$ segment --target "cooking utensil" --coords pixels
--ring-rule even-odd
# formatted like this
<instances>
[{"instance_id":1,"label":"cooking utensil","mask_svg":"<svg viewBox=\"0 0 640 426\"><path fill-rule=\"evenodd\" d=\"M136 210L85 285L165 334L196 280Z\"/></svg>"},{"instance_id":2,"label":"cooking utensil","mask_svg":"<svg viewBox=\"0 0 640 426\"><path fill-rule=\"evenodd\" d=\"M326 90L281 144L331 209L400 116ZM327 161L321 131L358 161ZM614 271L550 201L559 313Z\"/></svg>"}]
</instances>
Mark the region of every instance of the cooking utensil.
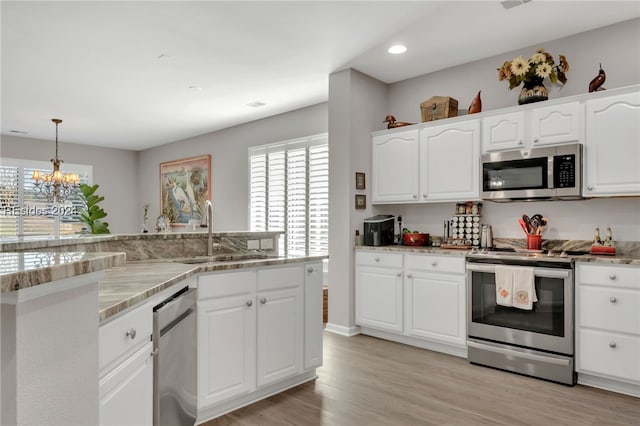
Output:
<instances>
[{"instance_id":1,"label":"cooking utensil","mask_svg":"<svg viewBox=\"0 0 640 426\"><path fill-rule=\"evenodd\" d=\"M526 223L522 218L518 219L518 223L519 223L522 229L526 236L527 235L529 234L528 227Z\"/></svg>"},{"instance_id":2,"label":"cooking utensil","mask_svg":"<svg viewBox=\"0 0 640 426\"><path fill-rule=\"evenodd\" d=\"M528 235L530 232L530 218L525 214L522 215L522 220L523 220L525 224L526 232Z\"/></svg>"}]
</instances>

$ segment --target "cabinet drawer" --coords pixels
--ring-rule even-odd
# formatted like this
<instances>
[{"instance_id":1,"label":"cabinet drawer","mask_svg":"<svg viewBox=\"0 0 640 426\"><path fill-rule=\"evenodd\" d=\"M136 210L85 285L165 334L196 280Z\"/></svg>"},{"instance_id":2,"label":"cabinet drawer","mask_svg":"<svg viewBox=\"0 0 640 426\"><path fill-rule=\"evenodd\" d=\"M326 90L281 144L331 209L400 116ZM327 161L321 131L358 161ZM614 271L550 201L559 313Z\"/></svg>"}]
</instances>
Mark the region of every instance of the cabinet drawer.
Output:
<instances>
[{"instance_id":1,"label":"cabinet drawer","mask_svg":"<svg viewBox=\"0 0 640 426\"><path fill-rule=\"evenodd\" d=\"M579 309L580 313L579 320L579 326L593 327L616 332L620 332L636 334L640 335L640 291L638 290L588 286L582 286L579 290Z\"/></svg>"},{"instance_id":2,"label":"cabinet drawer","mask_svg":"<svg viewBox=\"0 0 640 426\"><path fill-rule=\"evenodd\" d=\"M598 373L630 381L640 382L640 376L640 338L612 333L589 330L579 330L578 371Z\"/></svg>"},{"instance_id":3,"label":"cabinet drawer","mask_svg":"<svg viewBox=\"0 0 640 426\"><path fill-rule=\"evenodd\" d=\"M257 277L257 285L258 291L297 287L301 286L304 280L303 271L303 265L296 265L298 266L286 267L281 267L258 270Z\"/></svg>"},{"instance_id":4,"label":"cabinet drawer","mask_svg":"<svg viewBox=\"0 0 640 426\"><path fill-rule=\"evenodd\" d=\"M150 337L152 333L152 326L153 314L151 304L146 304L141 307L119 317L99 327L99 365L100 371L117 359L135 350L144 344L150 341Z\"/></svg>"},{"instance_id":5,"label":"cabinet drawer","mask_svg":"<svg viewBox=\"0 0 640 426\"><path fill-rule=\"evenodd\" d=\"M242 272L219 273L205 275L201 275L198 279L198 300L202 300L214 297L220 297L241 295L250 293L255 291L256 276L255 271L240 271Z\"/></svg>"},{"instance_id":6,"label":"cabinet drawer","mask_svg":"<svg viewBox=\"0 0 640 426\"><path fill-rule=\"evenodd\" d=\"M418 270L434 272L461 274L465 274L465 260L463 256L457 257L449 256L427 255L406 255L405 262L406 262L405 266L407 270Z\"/></svg>"},{"instance_id":7,"label":"cabinet drawer","mask_svg":"<svg viewBox=\"0 0 640 426\"><path fill-rule=\"evenodd\" d=\"M360 265L385 267L402 268L402 259L403 255L398 253L384 253L378 252L356 251L356 264Z\"/></svg>"},{"instance_id":8,"label":"cabinet drawer","mask_svg":"<svg viewBox=\"0 0 640 426\"><path fill-rule=\"evenodd\" d=\"M604 286L626 287L631 288L640 289L640 268L634 266L602 264L578 264L578 285L589 284Z\"/></svg>"}]
</instances>

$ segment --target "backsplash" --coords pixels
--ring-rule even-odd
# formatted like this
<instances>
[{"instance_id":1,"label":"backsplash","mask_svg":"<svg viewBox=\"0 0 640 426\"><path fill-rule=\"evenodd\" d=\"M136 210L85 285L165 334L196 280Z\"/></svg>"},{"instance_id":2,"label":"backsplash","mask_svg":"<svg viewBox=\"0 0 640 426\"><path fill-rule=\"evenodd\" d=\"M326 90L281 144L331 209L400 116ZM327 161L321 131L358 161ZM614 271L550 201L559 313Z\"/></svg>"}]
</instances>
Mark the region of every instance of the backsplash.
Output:
<instances>
[{"instance_id":1,"label":"backsplash","mask_svg":"<svg viewBox=\"0 0 640 426\"><path fill-rule=\"evenodd\" d=\"M627 197L625 198L601 198L576 201L548 201L497 203L488 201L482 202L481 223L492 225L494 238L524 239L524 234L516 220L524 214L531 215L539 213L548 219L548 225L543 235L543 240L577 240L592 241L596 227L600 227L601 235L605 235L606 226L612 227L614 243L640 241L640 197ZM373 214L391 214L395 216L402 215L403 226L415 230L428 233L433 237L442 237L444 232L444 221L453 217L456 203L436 203L432 204L396 205L372 206Z\"/></svg>"}]
</instances>

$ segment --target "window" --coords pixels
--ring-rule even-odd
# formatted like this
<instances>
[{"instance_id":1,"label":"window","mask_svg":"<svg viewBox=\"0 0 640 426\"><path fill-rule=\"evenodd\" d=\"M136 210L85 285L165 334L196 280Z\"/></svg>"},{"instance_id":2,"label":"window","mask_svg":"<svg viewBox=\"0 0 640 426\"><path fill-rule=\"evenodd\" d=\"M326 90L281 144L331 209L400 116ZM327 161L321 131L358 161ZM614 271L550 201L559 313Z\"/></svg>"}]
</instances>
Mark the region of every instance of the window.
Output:
<instances>
[{"instance_id":1,"label":"window","mask_svg":"<svg viewBox=\"0 0 640 426\"><path fill-rule=\"evenodd\" d=\"M328 148L327 135L323 134L270 145L249 148L249 222L251 231L287 231L280 241L280 250L289 255L328 255L328 205L329 201L328 184Z\"/></svg>"},{"instance_id":2,"label":"window","mask_svg":"<svg viewBox=\"0 0 640 426\"><path fill-rule=\"evenodd\" d=\"M43 173L51 173L52 167L50 162L37 161L2 158L0 162L0 237L17 236L54 235L57 231L61 235L77 234L82 230L82 224L79 220L79 211L84 207L82 197L78 195L57 206L39 198L35 194L32 176L34 170L39 170ZM92 179L92 166L63 163L62 169L64 173L78 173L81 183L90 183Z\"/></svg>"}]
</instances>

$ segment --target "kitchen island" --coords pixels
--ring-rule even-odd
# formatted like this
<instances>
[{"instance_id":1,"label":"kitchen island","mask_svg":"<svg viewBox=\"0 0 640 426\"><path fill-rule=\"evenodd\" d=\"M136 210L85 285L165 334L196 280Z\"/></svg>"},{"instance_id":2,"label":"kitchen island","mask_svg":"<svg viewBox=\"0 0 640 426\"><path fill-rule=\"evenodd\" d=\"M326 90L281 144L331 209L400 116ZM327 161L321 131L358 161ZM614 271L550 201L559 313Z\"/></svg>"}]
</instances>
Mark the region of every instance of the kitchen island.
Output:
<instances>
[{"instance_id":1,"label":"kitchen island","mask_svg":"<svg viewBox=\"0 0 640 426\"><path fill-rule=\"evenodd\" d=\"M2 328L2 378L0 399L2 424L101 424L112 413L122 411L117 401L129 398L129 408L142 405L144 421L153 419L148 397L153 389L152 376L146 373L135 383L144 385L129 394L114 395L112 390L126 385L137 376L130 370L121 384L117 384L119 367L131 366L132 357L126 342L141 342L134 350L145 349L150 343L150 334L141 329L116 330L120 324L126 325L129 318L141 318L140 311L150 331L152 306L182 286L199 287L199 277L205 274L212 283L219 273L245 272L256 277L295 273L298 283L283 285L296 291L290 312L297 315L302 332L283 339L296 343L296 367L287 376L263 385L252 385L240 395L199 406L205 420L216 415L315 377L315 368L321 362L321 296L322 256L306 257L277 257L277 233L214 233L214 256L206 258L206 234L156 234L21 241L3 243L3 259L0 277L2 284L1 324ZM314 363L303 367L303 355L313 349ZM115 344L103 345L110 335L109 329L118 331ZM265 250L247 250L249 239L259 244ZM152 366L154 354L148 351L142 365ZM211 303L213 291L197 305ZM271 312L270 302L259 307L266 312ZM309 341L307 334L314 337L320 341ZM255 300L254 321L259 301ZM198 324L207 319L199 314ZM121 354L113 349L123 346ZM253 345L253 357L259 350ZM253 285L264 285L264 279ZM305 316L317 313L318 318ZM266 354L268 362L275 361ZM131 419L138 419L133 411Z\"/></svg>"}]
</instances>

